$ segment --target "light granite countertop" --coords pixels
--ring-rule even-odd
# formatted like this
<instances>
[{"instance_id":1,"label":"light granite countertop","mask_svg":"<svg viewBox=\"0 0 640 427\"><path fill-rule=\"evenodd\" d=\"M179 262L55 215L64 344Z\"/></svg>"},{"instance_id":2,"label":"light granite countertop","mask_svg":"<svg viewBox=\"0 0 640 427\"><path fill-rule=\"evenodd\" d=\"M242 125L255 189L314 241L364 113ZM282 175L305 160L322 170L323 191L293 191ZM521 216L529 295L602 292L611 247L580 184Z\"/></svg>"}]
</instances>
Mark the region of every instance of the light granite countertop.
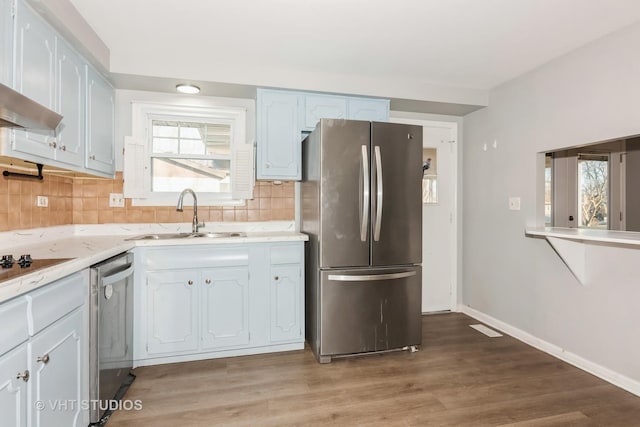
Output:
<instances>
[{"instance_id":1,"label":"light granite countertop","mask_svg":"<svg viewBox=\"0 0 640 427\"><path fill-rule=\"evenodd\" d=\"M126 240L137 235L153 233L179 233L191 231L191 224L116 224L94 225L72 225L25 230L0 233L0 254L11 254L15 257L29 253L35 259L55 259L64 258L69 260L25 275L10 279L0 283L0 303L45 285L68 275L82 270L111 257L139 246L162 246L220 244L237 244L267 242L300 241L308 241L308 236L295 230L293 222L283 221L271 221L269 222L235 223L208 223L206 229L201 230L208 232L243 232L241 237L200 238L152 240Z\"/></svg>"}]
</instances>

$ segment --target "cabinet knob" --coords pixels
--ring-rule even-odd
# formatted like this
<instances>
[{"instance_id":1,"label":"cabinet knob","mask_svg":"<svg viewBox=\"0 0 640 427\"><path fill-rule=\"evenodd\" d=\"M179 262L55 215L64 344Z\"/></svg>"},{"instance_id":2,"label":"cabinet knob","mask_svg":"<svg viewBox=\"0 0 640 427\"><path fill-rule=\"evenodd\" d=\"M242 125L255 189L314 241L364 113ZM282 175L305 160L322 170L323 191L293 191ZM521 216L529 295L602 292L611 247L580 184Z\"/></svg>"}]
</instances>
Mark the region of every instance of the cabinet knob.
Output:
<instances>
[{"instance_id":1,"label":"cabinet knob","mask_svg":"<svg viewBox=\"0 0 640 427\"><path fill-rule=\"evenodd\" d=\"M90 157L89 155L89 159L94 160L96 159L96 156L95 155L91 155Z\"/></svg>"},{"instance_id":2,"label":"cabinet knob","mask_svg":"<svg viewBox=\"0 0 640 427\"><path fill-rule=\"evenodd\" d=\"M36 360L37 362L41 362L45 364L47 364L50 360L50 356L47 354L46 354L41 357L37 357Z\"/></svg>"},{"instance_id":3,"label":"cabinet knob","mask_svg":"<svg viewBox=\"0 0 640 427\"><path fill-rule=\"evenodd\" d=\"M54 141L50 142L49 145L50 147L55 149L57 147L57 143Z\"/></svg>"},{"instance_id":4,"label":"cabinet knob","mask_svg":"<svg viewBox=\"0 0 640 427\"><path fill-rule=\"evenodd\" d=\"M205 282L206 284L210 284L211 283L211 279L206 279Z\"/></svg>"},{"instance_id":5,"label":"cabinet knob","mask_svg":"<svg viewBox=\"0 0 640 427\"><path fill-rule=\"evenodd\" d=\"M271 166L271 164L270 163L266 163L265 166L266 168L270 168Z\"/></svg>"},{"instance_id":6,"label":"cabinet knob","mask_svg":"<svg viewBox=\"0 0 640 427\"><path fill-rule=\"evenodd\" d=\"M25 370L24 373L18 373L16 376L17 379L21 379L25 382L29 382L28 381L30 377L30 373L29 370Z\"/></svg>"},{"instance_id":7,"label":"cabinet knob","mask_svg":"<svg viewBox=\"0 0 640 427\"><path fill-rule=\"evenodd\" d=\"M193 280L188 280L187 284L188 282L188 285L193 285Z\"/></svg>"},{"instance_id":8,"label":"cabinet knob","mask_svg":"<svg viewBox=\"0 0 640 427\"><path fill-rule=\"evenodd\" d=\"M66 151L66 147L67 146L63 145L59 147L62 151Z\"/></svg>"},{"instance_id":9,"label":"cabinet knob","mask_svg":"<svg viewBox=\"0 0 640 427\"><path fill-rule=\"evenodd\" d=\"M274 279L274 280L278 281L279 280L279 276L275 276Z\"/></svg>"}]
</instances>

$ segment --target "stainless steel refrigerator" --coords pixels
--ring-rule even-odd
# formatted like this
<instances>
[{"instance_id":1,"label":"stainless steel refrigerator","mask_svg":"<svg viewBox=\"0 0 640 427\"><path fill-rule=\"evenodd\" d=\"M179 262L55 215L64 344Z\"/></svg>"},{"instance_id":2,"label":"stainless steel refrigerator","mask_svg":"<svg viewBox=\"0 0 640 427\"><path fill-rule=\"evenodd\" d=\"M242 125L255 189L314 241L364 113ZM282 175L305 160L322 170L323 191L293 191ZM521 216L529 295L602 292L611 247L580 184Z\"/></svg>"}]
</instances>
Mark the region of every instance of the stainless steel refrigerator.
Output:
<instances>
[{"instance_id":1,"label":"stainless steel refrigerator","mask_svg":"<svg viewBox=\"0 0 640 427\"><path fill-rule=\"evenodd\" d=\"M311 134L303 141L303 182L301 188L301 230L310 236L306 251L306 339L320 363L330 362L332 357L401 348L421 344L421 304L422 220L421 190L422 174L422 130L420 126L348 120L322 119Z\"/></svg>"}]
</instances>

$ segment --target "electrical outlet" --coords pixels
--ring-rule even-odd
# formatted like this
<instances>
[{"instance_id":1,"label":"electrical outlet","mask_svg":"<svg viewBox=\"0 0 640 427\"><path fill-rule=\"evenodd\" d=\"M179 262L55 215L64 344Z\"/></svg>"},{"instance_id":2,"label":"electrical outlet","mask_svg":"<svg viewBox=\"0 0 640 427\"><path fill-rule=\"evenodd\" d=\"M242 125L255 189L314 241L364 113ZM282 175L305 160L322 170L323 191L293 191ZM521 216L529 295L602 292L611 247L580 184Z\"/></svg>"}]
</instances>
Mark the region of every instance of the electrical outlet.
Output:
<instances>
[{"instance_id":1,"label":"electrical outlet","mask_svg":"<svg viewBox=\"0 0 640 427\"><path fill-rule=\"evenodd\" d=\"M36 206L39 207L48 207L48 197L46 196L36 196Z\"/></svg>"},{"instance_id":2,"label":"electrical outlet","mask_svg":"<svg viewBox=\"0 0 640 427\"><path fill-rule=\"evenodd\" d=\"M124 197L122 193L110 193L109 196L109 206L112 207L123 207L125 206Z\"/></svg>"},{"instance_id":3,"label":"electrical outlet","mask_svg":"<svg viewBox=\"0 0 640 427\"><path fill-rule=\"evenodd\" d=\"M509 209L517 211L520 210L521 205L519 197L510 197L509 200Z\"/></svg>"}]
</instances>

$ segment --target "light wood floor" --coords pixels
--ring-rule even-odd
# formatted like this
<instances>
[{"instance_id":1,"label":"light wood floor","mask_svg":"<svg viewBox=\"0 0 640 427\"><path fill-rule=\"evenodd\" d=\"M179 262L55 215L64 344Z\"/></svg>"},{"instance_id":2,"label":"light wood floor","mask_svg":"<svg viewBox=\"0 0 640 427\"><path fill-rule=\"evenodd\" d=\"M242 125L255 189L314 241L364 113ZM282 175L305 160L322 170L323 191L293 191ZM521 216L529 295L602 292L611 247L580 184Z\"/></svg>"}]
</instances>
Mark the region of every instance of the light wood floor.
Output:
<instances>
[{"instance_id":1,"label":"light wood floor","mask_svg":"<svg viewBox=\"0 0 640 427\"><path fill-rule=\"evenodd\" d=\"M285 426L289 425L462 426L640 426L640 398L509 337L489 338L467 326L478 322L464 315L456 313L423 316L423 345L418 353L399 352L336 360L326 365L317 364L310 350L221 359L140 368L136 370L137 378L124 399L142 399L142 411L117 411L106 426Z\"/></svg>"}]
</instances>

